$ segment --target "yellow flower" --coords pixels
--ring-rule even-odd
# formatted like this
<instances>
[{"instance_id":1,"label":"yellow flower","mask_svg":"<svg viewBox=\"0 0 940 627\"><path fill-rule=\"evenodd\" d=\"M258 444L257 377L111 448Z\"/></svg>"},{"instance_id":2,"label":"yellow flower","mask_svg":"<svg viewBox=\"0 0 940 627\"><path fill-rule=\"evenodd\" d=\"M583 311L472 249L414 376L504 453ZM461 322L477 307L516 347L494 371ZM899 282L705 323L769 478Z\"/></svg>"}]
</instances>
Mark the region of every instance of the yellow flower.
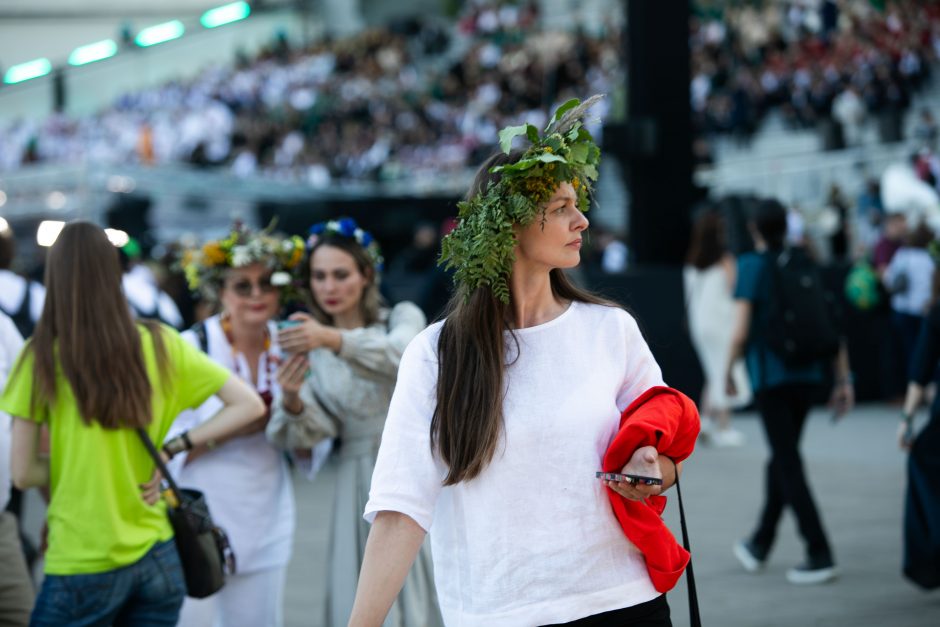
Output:
<instances>
[{"instance_id":1,"label":"yellow flower","mask_svg":"<svg viewBox=\"0 0 940 627\"><path fill-rule=\"evenodd\" d=\"M581 184L579 179L576 177L574 178L573 178L571 182L574 189L577 190Z\"/></svg>"},{"instance_id":2,"label":"yellow flower","mask_svg":"<svg viewBox=\"0 0 940 627\"><path fill-rule=\"evenodd\" d=\"M294 250L291 257L286 264L288 268L293 268L300 264L303 258L304 250L302 246L295 246Z\"/></svg>"},{"instance_id":3,"label":"yellow flower","mask_svg":"<svg viewBox=\"0 0 940 627\"><path fill-rule=\"evenodd\" d=\"M551 154L553 153L553 149L551 147L547 146L543 149L548 153Z\"/></svg>"},{"instance_id":4,"label":"yellow flower","mask_svg":"<svg viewBox=\"0 0 940 627\"><path fill-rule=\"evenodd\" d=\"M213 266L225 264L227 259L227 255L218 242L209 242L203 246L202 252L208 265Z\"/></svg>"}]
</instances>

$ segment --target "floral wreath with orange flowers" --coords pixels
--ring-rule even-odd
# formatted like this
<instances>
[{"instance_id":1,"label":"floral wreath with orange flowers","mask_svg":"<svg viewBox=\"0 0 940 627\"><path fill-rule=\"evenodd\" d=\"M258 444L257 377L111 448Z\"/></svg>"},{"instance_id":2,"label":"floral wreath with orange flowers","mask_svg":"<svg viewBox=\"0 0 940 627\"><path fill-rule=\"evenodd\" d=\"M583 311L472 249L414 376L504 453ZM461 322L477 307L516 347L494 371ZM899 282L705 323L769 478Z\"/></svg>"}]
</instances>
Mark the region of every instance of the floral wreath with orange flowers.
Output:
<instances>
[{"instance_id":1,"label":"floral wreath with orange flowers","mask_svg":"<svg viewBox=\"0 0 940 627\"><path fill-rule=\"evenodd\" d=\"M587 110L603 97L596 95L583 102L573 99L560 106L549 121L543 135L531 124L507 127L499 132L499 143L504 154L511 155L514 138L522 136L530 143L529 148L514 162L494 167L489 172L501 174L499 181L488 185L473 197L458 204L458 224L443 240L439 264L455 271L455 284L467 299L479 287L488 288L496 299L508 304L510 297L508 282L517 243L514 226L527 226L540 216L544 219L544 203L548 201L559 184L570 181L576 192L578 208L584 213L590 208L593 186L597 178L601 151L584 125L583 119Z\"/></svg>"},{"instance_id":2,"label":"floral wreath with orange flowers","mask_svg":"<svg viewBox=\"0 0 940 627\"><path fill-rule=\"evenodd\" d=\"M243 224L236 223L229 235L222 239L205 242L201 247L186 249L182 252L179 265L185 276L189 287L192 291L201 293L204 297L215 300L223 282L225 270L232 268L239 268L258 263L264 264L272 270L271 284L280 288L282 303L288 303L299 299L299 287L295 283L296 270L304 259L305 243L301 237L278 235L272 231L276 223L272 222L268 227L259 232L254 232Z\"/></svg>"}]
</instances>

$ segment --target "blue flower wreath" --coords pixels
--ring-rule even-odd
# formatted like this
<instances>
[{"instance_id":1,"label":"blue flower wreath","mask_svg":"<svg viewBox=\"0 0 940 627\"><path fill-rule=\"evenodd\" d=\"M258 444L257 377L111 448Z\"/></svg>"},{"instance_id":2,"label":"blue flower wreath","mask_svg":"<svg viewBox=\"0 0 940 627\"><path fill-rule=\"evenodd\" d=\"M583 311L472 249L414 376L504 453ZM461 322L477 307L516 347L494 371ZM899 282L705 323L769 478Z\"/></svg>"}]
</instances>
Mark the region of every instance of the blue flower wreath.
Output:
<instances>
[{"instance_id":1,"label":"blue flower wreath","mask_svg":"<svg viewBox=\"0 0 940 627\"><path fill-rule=\"evenodd\" d=\"M338 220L333 220L317 223L310 227L307 242L307 250L310 251L322 237L336 235L352 239L362 246L372 261L377 272L383 272L384 262L377 240L367 231L359 227L354 219L346 217Z\"/></svg>"}]
</instances>

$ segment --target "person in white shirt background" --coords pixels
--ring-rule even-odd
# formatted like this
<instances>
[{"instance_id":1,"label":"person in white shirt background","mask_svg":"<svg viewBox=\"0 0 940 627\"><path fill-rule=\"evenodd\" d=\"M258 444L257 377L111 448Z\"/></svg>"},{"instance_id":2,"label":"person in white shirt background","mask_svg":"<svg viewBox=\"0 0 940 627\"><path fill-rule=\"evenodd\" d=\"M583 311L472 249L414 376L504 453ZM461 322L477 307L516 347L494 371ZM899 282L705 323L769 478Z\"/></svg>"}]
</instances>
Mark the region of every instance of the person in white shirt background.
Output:
<instances>
[{"instance_id":1,"label":"person in white shirt background","mask_svg":"<svg viewBox=\"0 0 940 627\"><path fill-rule=\"evenodd\" d=\"M45 298L45 289L41 283L27 279L13 271L16 249L14 233L7 223L0 218L0 312L10 317L23 337L29 337L42 312Z\"/></svg>"},{"instance_id":2,"label":"person in white shirt background","mask_svg":"<svg viewBox=\"0 0 940 627\"><path fill-rule=\"evenodd\" d=\"M10 469L11 417L4 412L0 412L0 565L0 625L28 625L35 594L21 547L17 519L12 513L5 511L9 501L11 484ZM23 339L10 318L0 312L0 392L4 386L23 344Z\"/></svg>"},{"instance_id":3,"label":"person in white shirt background","mask_svg":"<svg viewBox=\"0 0 940 627\"><path fill-rule=\"evenodd\" d=\"M903 351L903 365L905 369L909 368L917 339L931 299L932 281L936 263L927 248L935 238L933 231L925 224L920 223L908 236L905 242L894 255L884 272L882 280L891 297L892 323L900 338Z\"/></svg>"},{"instance_id":4,"label":"person in white shirt background","mask_svg":"<svg viewBox=\"0 0 940 627\"><path fill-rule=\"evenodd\" d=\"M371 627L381 624L426 534L430 532L436 584L445 625L493 627L560 623L671 626L668 604L652 583L642 553L624 535L611 509L606 488L637 501L673 485L677 468L652 447L639 447L623 471L663 478L662 487L600 482L594 475L618 427L622 410L649 388L663 385L662 374L632 316L621 308L574 286L562 270L578 266L589 198L588 177L595 164L577 158L595 154L589 136L577 135L573 148L548 149L539 142L529 152L493 155L480 169L466 203L461 204L461 221L443 245L444 257L456 265L458 286L447 317L418 335L404 352L364 515L372 522L350 626ZM573 160L531 178L493 173L492 168L520 163L554 154ZM565 137L576 137L577 126L566 126L563 120L553 127ZM512 198L512 185L522 186L527 199ZM495 265L499 276L477 273ZM512 215L523 202L529 213Z\"/></svg>"},{"instance_id":5,"label":"person in white shirt background","mask_svg":"<svg viewBox=\"0 0 940 627\"><path fill-rule=\"evenodd\" d=\"M237 570L218 593L204 599L186 598L178 624L185 627L280 627L283 622L283 598L287 566L290 560L295 526L294 497L286 457L266 440L264 431L271 412L265 419L223 442L218 441L175 456L168 466L180 485L203 491L215 522L227 532L237 561ZM206 243L200 250L184 253L183 265L191 287L221 306L221 311L181 335L252 386L269 406L278 389L276 376L281 357L274 318L279 314L282 288L277 283L302 257L304 242L251 231L239 226L228 238ZM167 436L167 446L214 414L221 402L214 396L196 410L180 414Z\"/></svg>"}]
</instances>

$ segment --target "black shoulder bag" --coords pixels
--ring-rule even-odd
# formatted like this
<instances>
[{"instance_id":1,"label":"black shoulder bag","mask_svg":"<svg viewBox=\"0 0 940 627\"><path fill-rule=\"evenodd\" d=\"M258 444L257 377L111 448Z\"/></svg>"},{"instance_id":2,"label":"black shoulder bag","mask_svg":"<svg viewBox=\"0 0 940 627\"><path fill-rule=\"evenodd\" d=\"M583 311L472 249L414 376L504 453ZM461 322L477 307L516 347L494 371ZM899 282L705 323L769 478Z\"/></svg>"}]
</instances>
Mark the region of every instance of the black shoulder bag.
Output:
<instances>
[{"instance_id":1,"label":"black shoulder bag","mask_svg":"<svg viewBox=\"0 0 940 627\"><path fill-rule=\"evenodd\" d=\"M168 486L171 497L168 501L168 517L174 532L174 538L184 574L188 596L195 598L206 598L219 590L224 586L226 573L233 575L236 569L235 556L225 532L212 521L203 492L191 489L180 489L168 471L159 453L145 430L137 428L137 433L159 469Z\"/></svg>"},{"instance_id":2,"label":"black shoulder bag","mask_svg":"<svg viewBox=\"0 0 940 627\"><path fill-rule=\"evenodd\" d=\"M689 601L690 615L690 623L691 627L701 627L701 621L691 557L691 551L680 487L679 482L679 474L677 464L672 459L675 469L675 484L678 498L680 514L680 523L684 547L690 554L690 559L686 569L687 585Z\"/></svg>"}]
</instances>

